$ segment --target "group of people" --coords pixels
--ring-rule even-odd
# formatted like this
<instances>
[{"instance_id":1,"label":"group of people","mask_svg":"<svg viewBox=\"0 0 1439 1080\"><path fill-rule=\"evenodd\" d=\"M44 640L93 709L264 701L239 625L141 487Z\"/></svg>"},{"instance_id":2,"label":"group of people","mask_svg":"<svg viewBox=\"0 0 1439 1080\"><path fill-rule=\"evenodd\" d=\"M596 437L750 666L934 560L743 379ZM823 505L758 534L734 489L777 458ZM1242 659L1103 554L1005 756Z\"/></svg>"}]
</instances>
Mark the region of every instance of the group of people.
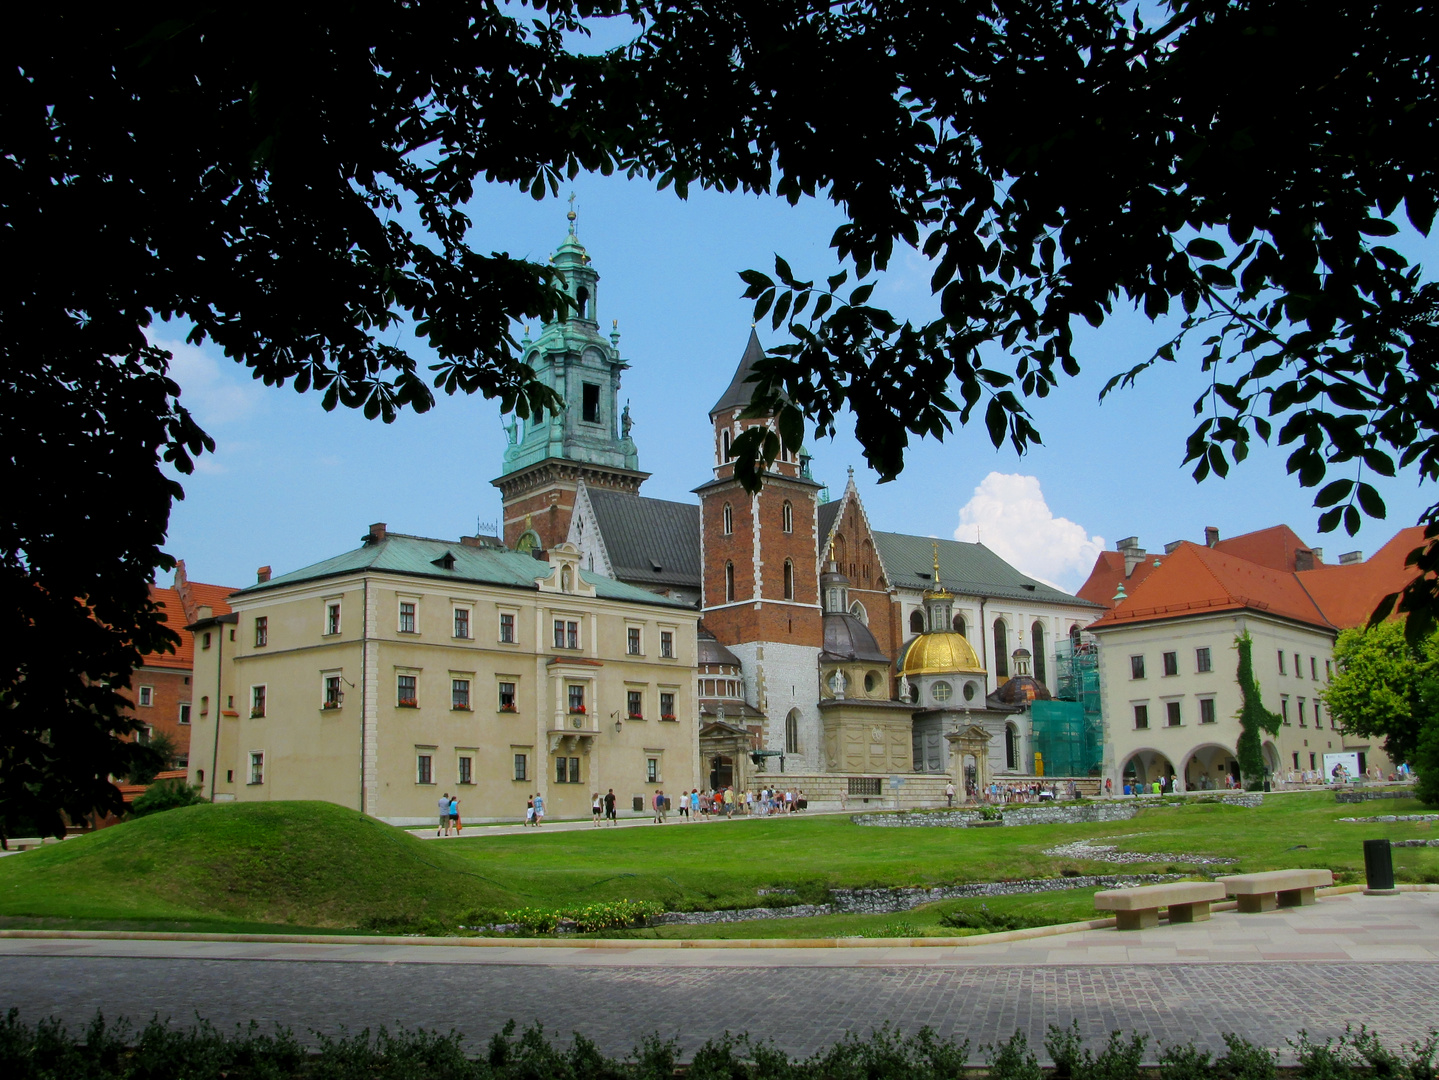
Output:
<instances>
[{"instance_id":1,"label":"group of people","mask_svg":"<svg viewBox=\"0 0 1439 1080\"><path fill-rule=\"evenodd\" d=\"M438 800L439 822L436 835L443 836L458 835L461 830L461 826L458 797L446 793Z\"/></svg>"},{"instance_id":2,"label":"group of people","mask_svg":"<svg viewBox=\"0 0 1439 1080\"><path fill-rule=\"evenodd\" d=\"M536 793L528 799L524 825L537 827L541 826L545 812L545 806L543 797L540 793Z\"/></svg>"},{"instance_id":3,"label":"group of people","mask_svg":"<svg viewBox=\"0 0 1439 1080\"><path fill-rule=\"evenodd\" d=\"M672 797L657 789L651 801L654 823L665 824L669 813L674 812L683 821L739 816L771 816L783 813L793 813L805 808L808 804L803 792L797 788L783 791L768 788L738 792L731 786L716 790L690 789Z\"/></svg>"},{"instance_id":4,"label":"group of people","mask_svg":"<svg viewBox=\"0 0 1439 1080\"><path fill-rule=\"evenodd\" d=\"M602 798L597 792L592 795L592 819L594 827L600 827L605 823L617 826L616 797L611 787Z\"/></svg>"}]
</instances>

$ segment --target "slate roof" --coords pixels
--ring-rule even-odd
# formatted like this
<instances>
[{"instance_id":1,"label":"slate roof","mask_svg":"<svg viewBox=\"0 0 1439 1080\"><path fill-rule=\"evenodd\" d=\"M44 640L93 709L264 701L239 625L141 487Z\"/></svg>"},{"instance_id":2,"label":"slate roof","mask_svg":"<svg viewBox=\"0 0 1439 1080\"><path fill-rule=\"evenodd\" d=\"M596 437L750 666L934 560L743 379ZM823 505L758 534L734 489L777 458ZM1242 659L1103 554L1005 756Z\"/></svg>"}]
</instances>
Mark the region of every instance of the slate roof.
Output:
<instances>
[{"instance_id":1,"label":"slate roof","mask_svg":"<svg viewBox=\"0 0 1439 1080\"><path fill-rule=\"evenodd\" d=\"M822 548L828 538L845 500L842 497L823 504L818 507L818 519L819 541Z\"/></svg>"},{"instance_id":2,"label":"slate roof","mask_svg":"<svg viewBox=\"0 0 1439 1080\"><path fill-rule=\"evenodd\" d=\"M588 493L614 573L623 581L659 585L685 586L698 589L701 583L700 508L698 504L673 502L589 487Z\"/></svg>"},{"instance_id":3,"label":"slate roof","mask_svg":"<svg viewBox=\"0 0 1439 1080\"><path fill-rule=\"evenodd\" d=\"M933 544L938 543L941 581L945 588L959 595L992 597L998 599L1032 600L1083 606L1099 606L1024 575L982 544L874 531L874 542L893 586L910 590L926 589L932 580L934 556Z\"/></svg>"},{"instance_id":4,"label":"slate roof","mask_svg":"<svg viewBox=\"0 0 1439 1080\"><path fill-rule=\"evenodd\" d=\"M538 580L547 579L556 568L527 554L491 548L477 548L450 541L387 533L383 539L315 564L239 591L235 596L246 597L286 585L368 571L378 571L431 579L488 584L515 588L536 589ZM687 607L691 605L582 569L580 578L595 586L598 597L670 607ZM453 557L453 568L448 570L437 564L447 553Z\"/></svg>"},{"instance_id":5,"label":"slate roof","mask_svg":"<svg viewBox=\"0 0 1439 1080\"><path fill-rule=\"evenodd\" d=\"M728 387L710 411L711 416L724 410L747 407L753 397L755 384L746 381L753 372L755 363L766 355L753 327L738 367Z\"/></svg>"}]
</instances>

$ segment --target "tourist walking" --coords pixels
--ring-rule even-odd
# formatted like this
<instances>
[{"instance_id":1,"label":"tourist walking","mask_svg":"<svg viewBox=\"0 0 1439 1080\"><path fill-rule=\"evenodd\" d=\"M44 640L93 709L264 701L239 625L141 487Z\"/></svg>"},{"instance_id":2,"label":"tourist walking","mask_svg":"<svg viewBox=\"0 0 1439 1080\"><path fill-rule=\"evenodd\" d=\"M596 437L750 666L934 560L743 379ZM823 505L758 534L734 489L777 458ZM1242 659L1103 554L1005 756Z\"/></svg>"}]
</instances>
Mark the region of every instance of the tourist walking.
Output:
<instances>
[{"instance_id":1,"label":"tourist walking","mask_svg":"<svg viewBox=\"0 0 1439 1080\"><path fill-rule=\"evenodd\" d=\"M603 803L599 792L592 793L592 818L594 827L600 827Z\"/></svg>"},{"instance_id":2,"label":"tourist walking","mask_svg":"<svg viewBox=\"0 0 1439 1080\"><path fill-rule=\"evenodd\" d=\"M534 815L536 828L541 826L545 812L544 800L542 794L536 793L534 800Z\"/></svg>"},{"instance_id":3,"label":"tourist walking","mask_svg":"<svg viewBox=\"0 0 1439 1080\"><path fill-rule=\"evenodd\" d=\"M663 814L664 798L662 790L657 789L653 798L654 823L659 824L663 824Z\"/></svg>"},{"instance_id":4,"label":"tourist walking","mask_svg":"<svg viewBox=\"0 0 1439 1080\"><path fill-rule=\"evenodd\" d=\"M955 788L951 780L946 786L945 791L948 806L952 807L954 802Z\"/></svg>"},{"instance_id":5,"label":"tourist walking","mask_svg":"<svg viewBox=\"0 0 1439 1080\"><path fill-rule=\"evenodd\" d=\"M448 834L450 822L450 802L448 793L444 793L438 802L438 818L437 837Z\"/></svg>"},{"instance_id":6,"label":"tourist walking","mask_svg":"<svg viewBox=\"0 0 1439 1080\"><path fill-rule=\"evenodd\" d=\"M608 790L604 800L605 816L608 821L617 827L616 798L612 788Z\"/></svg>"},{"instance_id":7,"label":"tourist walking","mask_svg":"<svg viewBox=\"0 0 1439 1080\"><path fill-rule=\"evenodd\" d=\"M534 797L529 797L527 801L527 805L524 822L524 826L528 827L535 825L535 814Z\"/></svg>"},{"instance_id":8,"label":"tourist walking","mask_svg":"<svg viewBox=\"0 0 1439 1080\"><path fill-rule=\"evenodd\" d=\"M451 824L456 835L460 835L461 830L459 803L458 795L451 797L449 804L449 813Z\"/></svg>"}]
</instances>

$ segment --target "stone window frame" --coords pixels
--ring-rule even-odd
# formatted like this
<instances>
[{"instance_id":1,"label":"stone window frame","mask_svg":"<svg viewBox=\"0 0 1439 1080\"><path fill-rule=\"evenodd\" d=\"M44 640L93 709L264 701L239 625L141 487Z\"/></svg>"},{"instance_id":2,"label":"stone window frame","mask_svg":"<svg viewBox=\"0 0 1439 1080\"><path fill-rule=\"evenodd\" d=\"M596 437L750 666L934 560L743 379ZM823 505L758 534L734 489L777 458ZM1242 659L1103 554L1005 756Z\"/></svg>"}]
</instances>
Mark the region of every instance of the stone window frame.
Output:
<instances>
[{"instance_id":1,"label":"stone window frame","mask_svg":"<svg viewBox=\"0 0 1439 1080\"><path fill-rule=\"evenodd\" d=\"M342 633L343 623L343 595L323 597L324 612L321 637L337 636Z\"/></svg>"}]
</instances>

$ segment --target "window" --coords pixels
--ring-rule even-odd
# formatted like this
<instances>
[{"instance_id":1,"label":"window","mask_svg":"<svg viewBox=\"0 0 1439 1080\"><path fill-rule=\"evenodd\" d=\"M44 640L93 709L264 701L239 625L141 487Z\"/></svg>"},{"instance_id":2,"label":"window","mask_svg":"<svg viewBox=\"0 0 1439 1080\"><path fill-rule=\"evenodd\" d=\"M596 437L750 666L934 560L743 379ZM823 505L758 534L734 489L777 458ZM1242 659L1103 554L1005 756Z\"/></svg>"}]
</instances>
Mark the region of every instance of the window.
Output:
<instances>
[{"instance_id":1,"label":"window","mask_svg":"<svg viewBox=\"0 0 1439 1080\"><path fill-rule=\"evenodd\" d=\"M953 691L952 685L948 682L943 680L934 682L931 689L934 700L942 703L948 701L952 697Z\"/></svg>"},{"instance_id":2,"label":"window","mask_svg":"<svg viewBox=\"0 0 1439 1080\"><path fill-rule=\"evenodd\" d=\"M254 621L254 643L256 647L263 647L267 645L268 639L268 617L256 617Z\"/></svg>"},{"instance_id":3,"label":"window","mask_svg":"<svg viewBox=\"0 0 1439 1080\"><path fill-rule=\"evenodd\" d=\"M515 632L515 615L511 613L500 613L499 618L499 642L504 643L515 643L516 639Z\"/></svg>"},{"instance_id":4,"label":"window","mask_svg":"<svg viewBox=\"0 0 1439 1080\"><path fill-rule=\"evenodd\" d=\"M1216 722L1215 707L1215 703L1213 698L1203 698L1199 700L1200 718L1200 724L1212 724Z\"/></svg>"},{"instance_id":5,"label":"window","mask_svg":"<svg viewBox=\"0 0 1439 1080\"><path fill-rule=\"evenodd\" d=\"M1180 703L1176 701L1171 701L1166 703L1166 718L1167 726L1172 727L1176 727L1181 726L1181 710Z\"/></svg>"},{"instance_id":6,"label":"window","mask_svg":"<svg viewBox=\"0 0 1439 1080\"><path fill-rule=\"evenodd\" d=\"M1037 620L1032 623L1031 632L1033 667L1033 677L1040 683L1046 682L1046 650L1044 629L1042 624Z\"/></svg>"},{"instance_id":7,"label":"window","mask_svg":"<svg viewBox=\"0 0 1439 1080\"><path fill-rule=\"evenodd\" d=\"M794 586L794 568L791 560L786 559L783 569L783 595L785 600L793 600L795 597Z\"/></svg>"},{"instance_id":8,"label":"window","mask_svg":"<svg viewBox=\"0 0 1439 1080\"><path fill-rule=\"evenodd\" d=\"M1316 755L1313 751L1308 754L1309 760L1309 766L1310 770L1314 770L1316 767Z\"/></svg>"},{"instance_id":9,"label":"window","mask_svg":"<svg viewBox=\"0 0 1439 1080\"><path fill-rule=\"evenodd\" d=\"M629 718L633 720L643 719L643 692L638 690L627 690L627 713Z\"/></svg>"},{"instance_id":10,"label":"window","mask_svg":"<svg viewBox=\"0 0 1439 1080\"><path fill-rule=\"evenodd\" d=\"M722 432L722 461L726 462L731 459L731 435L729 431Z\"/></svg>"},{"instance_id":11,"label":"window","mask_svg":"<svg viewBox=\"0 0 1439 1080\"><path fill-rule=\"evenodd\" d=\"M527 780L527 754L523 753L515 753L513 756L513 767L514 779L518 781L523 781Z\"/></svg>"},{"instance_id":12,"label":"window","mask_svg":"<svg viewBox=\"0 0 1439 1080\"><path fill-rule=\"evenodd\" d=\"M461 785L470 785L474 784L473 771L473 757L469 755L460 755L457 760L457 782Z\"/></svg>"},{"instance_id":13,"label":"window","mask_svg":"<svg viewBox=\"0 0 1439 1080\"><path fill-rule=\"evenodd\" d=\"M642 649L641 629L638 627L629 627L627 630L627 653L630 655L641 655Z\"/></svg>"},{"instance_id":14,"label":"window","mask_svg":"<svg viewBox=\"0 0 1439 1080\"><path fill-rule=\"evenodd\" d=\"M252 686L252 697L251 718L263 718L266 714L266 685Z\"/></svg>"},{"instance_id":15,"label":"window","mask_svg":"<svg viewBox=\"0 0 1439 1080\"><path fill-rule=\"evenodd\" d=\"M554 641L554 647L557 649L565 648L564 620L557 619L553 621Z\"/></svg>"},{"instance_id":16,"label":"window","mask_svg":"<svg viewBox=\"0 0 1439 1080\"><path fill-rule=\"evenodd\" d=\"M516 684L511 681L500 681L498 685L498 709L503 712L517 712Z\"/></svg>"},{"instance_id":17,"label":"window","mask_svg":"<svg viewBox=\"0 0 1439 1080\"><path fill-rule=\"evenodd\" d=\"M470 679L453 678L452 683L452 710L471 711Z\"/></svg>"},{"instance_id":18,"label":"window","mask_svg":"<svg viewBox=\"0 0 1439 1080\"><path fill-rule=\"evenodd\" d=\"M735 599L735 576L733 563L727 561L725 567L725 596L726 602L733 602Z\"/></svg>"},{"instance_id":19,"label":"window","mask_svg":"<svg viewBox=\"0 0 1439 1080\"><path fill-rule=\"evenodd\" d=\"M558 649L579 649L579 626L578 621L557 619L553 621L554 639L554 646Z\"/></svg>"},{"instance_id":20,"label":"window","mask_svg":"<svg viewBox=\"0 0 1439 1080\"><path fill-rule=\"evenodd\" d=\"M202 651L210 649L211 645L211 633L207 631L203 634L202 643Z\"/></svg>"},{"instance_id":21,"label":"window","mask_svg":"<svg viewBox=\"0 0 1439 1080\"><path fill-rule=\"evenodd\" d=\"M1306 721L1306 702L1304 698L1299 698L1297 701L1297 707L1298 725L1302 728L1307 726Z\"/></svg>"},{"instance_id":22,"label":"window","mask_svg":"<svg viewBox=\"0 0 1439 1080\"><path fill-rule=\"evenodd\" d=\"M323 695L322 708L327 709L339 708L342 700L341 679L339 675L326 675L323 680Z\"/></svg>"},{"instance_id":23,"label":"window","mask_svg":"<svg viewBox=\"0 0 1439 1080\"><path fill-rule=\"evenodd\" d=\"M1286 725L1290 724L1289 709L1289 698L1286 696L1281 696L1281 709L1282 723Z\"/></svg>"},{"instance_id":24,"label":"window","mask_svg":"<svg viewBox=\"0 0 1439 1080\"><path fill-rule=\"evenodd\" d=\"M673 631L664 630L660 632L660 656L663 658L674 658L674 635Z\"/></svg>"},{"instance_id":25,"label":"window","mask_svg":"<svg viewBox=\"0 0 1439 1080\"><path fill-rule=\"evenodd\" d=\"M249 777L248 784L257 785L264 783L264 751L252 751L249 755Z\"/></svg>"},{"instance_id":26,"label":"window","mask_svg":"<svg viewBox=\"0 0 1439 1080\"><path fill-rule=\"evenodd\" d=\"M646 772L647 782L653 784L659 782L659 759L655 757L648 757L646 760Z\"/></svg>"},{"instance_id":27,"label":"window","mask_svg":"<svg viewBox=\"0 0 1439 1080\"><path fill-rule=\"evenodd\" d=\"M661 720L673 721L677 719L675 711L675 694L672 692L660 692L660 702Z\"/></svg>"},{"instance_id":28,"label":"window","mask_svg":"<svg viewBox=\"0 0 1439 1080\"><path fill-rule=\"evenodd\" d=\"M585 702L585 689L583 684L570 684L568 688L568 711L573 714L582 714L586 713Z\"/></svg>"},{"instance_id":29,"label":"window","mask_svg":"<svg viewBox=\"0 0 1439 1080\"><path fill-rule=\"evenodd\" d=\"M1294 673L1297 678L1302 678L1303 674L1302 663L1300 654L1296 653L1294 655Z\"/></svg>"},{"instance_id":30,"label":"window","mask_svg":"<svg viewBox=\"0 0 1439 1080\"><path fill-rule=\"evenodd\" d=\"M179 707L179 714L178 723L181 725L191 725L191 703L181 703Z\"/></svg>"},{"instance_id":31,"label":"window","mask_svg":"<svg viewBox=\"0 0 1439 1080\"><path fill-rule=\"evenodd\" d=\"M1301 768L1299 752L1295 751L1292 755L1293 767L1297 769Z\"/></svg>"},{"instance_id":32,"label":"window","mask_svg":"<svg viewBox=\"0 0 1439 1080\"><path fill-rule=\"evenodd\" d=\"M785 533L793 533L793 508L791 502L787 500L783 503L782 510L782 528Z\"/></svg>"},{"instance_id":33,"label":"window","mask_svg":"<svg viewBox=\"0 0 1439 1080\"><path fill-rule=\"evenodd\" d=\"M582 414L584 422L591 423L600 423L600 388L597 384L583 383L582 388ZM580 315L583 317L583 310Z\"/></svg>"},{"instance_id":34,"label":"window","mask_svg":"<svg viewBox=\"0 0 1439 1080\"><path fill-rule=\"evenodd\" d=\"M1199 648L1195 650L1196 662L1196 671L1201 673L1210 672L1212 669L1211 650L1207 648Z\"/></svg>"},{"instance_id":35,"label":"window","mask_svg":"<svg viewBox=\"0 0 1439 1080\"><path fill-rule=\"evenodd\" d=\"M209 701L208 696L202 696L200 706L200 715L204 716L208 715L209 709Z\"/></svg>"},{"instance_id":36,"label":"window","mask_svg":"<svg viewBox=\"0 0 1439 1080\"><path fill-rule=\"evenodd\" d=\"M1165 676L1177 676L1178 672L1177 656L1177 652L1164 652L1162 656L1163 671Z\"/></svg>"},{"instance_id":37,"label":"window","mask_svg":"<svg viewBox=\"0 0 1439 1080\"><path fill-rule=\"evenodd\" d=\"M1134 705L1134 725L1136 729L1147 729L1149 726L1148 711L1147 705Z\"/></svg>"},{"instance_id":38,"label":"window","mask_svg":"<svg viewBox=\"0 0 1439 1080\"><path fill-rule=\"evenodd\" d=\"M733 514L731 505L727 503L723 505L722 514L722 533L725 535L732 535L733 531Z\"/></svg>"},{"instance_id":39,"label":"window","mask_svg":"<svg viewBox=\"0 0 1439 1080\"><path fill-rule=\"evenodd\" d=\"M1145 664L1143 655L1135 655L1130 657L1131 669L1131 678L1137 680L1145 678Z\"/></svg>"},{"instance_id":40,"label":"window","mask_svg":"<svg viewBox=\"0 0 1439 1080\"><path fill-rule=\"evenodd\" d=\"M1311 679L1317 681L1318 677L1317 672L1317 658L1312 656L1310 658L1310 665Z\"/></svg>"},{"instance_id":41,"label":"window","mask_svg":"<svg viewBox=\"0 0 1439 1080\"><path fill-rule=\"evenodd\" d=\"M153 686L140 686L138 689L138 702L141 707L149 707L153 706L154 700Z\"/></svg>"},{"instance_id":42,"label":"window","mask_svg":"<svg viewBox=\"0 0 1439 1080\"><path fill-rule=\"evenodd\" d=\"M800 754L799 727L799 713L796 709L790 711L787 716L785 725L786 753L791 754Z\"/></svg>"},{"instance_id":43,"label":"window","mask_svg":"<svg viewBox=\"0 0 1439 1080\"><path fill-rule=\"evenodd\" d=\"M580 784L580 759L576 757L557 757L556 762L556 783Z\"/></svg>"},{"instance_id":44,"label":"window","mask_svg":"<svg viewBox=\"0 0 1439 1080\"><path fill-rule=\"evenodd\" d=\"M434 783L433 766L433 758L431 754L418 754L417 759L417 765L416 780L417 784L429 785Z\"/></svg>"},{"instance_id":45,"label":"window","mask_svg":"<svg viewBox=\"0 0 1439 1080\"><path fill-rule=\"evenodd\" d=\"M1325 664L1326 680L1331 679L1332 677L1332 661L1326 658Z\"/></svg>"},{"instance_id":46,"label":"window","mask_svg":"<svg viewBox=\"0 0 1439 1080\"><path fill-rule=\"evenodd\" d=\"M1007 644L1007 628L1003 620L996 620L993 627L995 650L996 675L1006 679L1009 675L1009 652Z\"/></svg>"},{"instance_id":47,"label":"window","mask_svg":"<svg viewBox=\"0 0 1439 1080\"><path fill-rule=\"evenodd\" d=\"M1321 709L1321 703L1317 698L1313 703L1313 707L1314 725L1317 730L1323 727L1323 723Z\"/></svg>"},{"instance_id":48,"label":"window","mask_svg":"<svg viewBox=\"0 0 1439 1080\"><path fill-rule=\"evenodd\" d=\"M1278 671L1280 675L1286 674L1285 661L1285 653L1280 649L1277 653Z\"/></svg>"},{"instance_id":49,"label":"window","mask_svg":"<svg viewBox=\"0 0 1439 1080\"><path fill-rule=\"evenodd\" d=\"M456 606L453 610L454 618L454 637L458 639L467 639L471 638L470 627L470 609Z\"/></svg>"},{"instance_id":50,"label":"window","mask_svg":"<svg viewBox=\"0 0 1439 1080\"><path fill-rule=\"evenodd\" d=\"M848 794L852 796L881 796L881 777L849 777L848 782Z\"/></svg>"},{"instance_id":51,"label":"window","mask_svg":"<svg viewBox=\"0 0 1439 1080\"><path fill-rule=\"evenodd\" d=\"M397 675L397 698L399 707L414 708L418 707L417 694L417 676L411 675Z\"/></svg>"},{"instance_id":52,"label":"window","mask_svg":"<svg viewBox=\"0 0 1439 1080\"><path fill-rule=\"evenodd\" d=\"M920 634L924 633L924 627L923 616L920 610L914 610L909 617L909 628L911 633Z\"/></svg>"},{"instance_id":53,"label":"window","mask_svg":"<svg viewBox=\"0 0 1439 1080\"><path fill-rule=\"evenodd\" d=\"M341 631L341 603L333 600L326 605L326 635L338 635Z\"/></svg>"},{"instance_id":54,"label":"window","mask_svg":"<svg viewBox=\"0 0 1439 1080\"><path fill-rule=\"evenodd\" d=\"M954 632L962 636L966 636L967 630L967 626L965 618L962 614L958 614L953 617L952 626Z\"/></svg>"},{"instance_id":55,"label":"window","mask_svg":"<svg viewBox=\"0 0 1439 1080\"><path fill-rule=\"evenodd\" d=\"M412 601L402 601L399 605L399 619L398 632L403 633L416 633L416 603Z\"/></svg>"}]
</instances>

